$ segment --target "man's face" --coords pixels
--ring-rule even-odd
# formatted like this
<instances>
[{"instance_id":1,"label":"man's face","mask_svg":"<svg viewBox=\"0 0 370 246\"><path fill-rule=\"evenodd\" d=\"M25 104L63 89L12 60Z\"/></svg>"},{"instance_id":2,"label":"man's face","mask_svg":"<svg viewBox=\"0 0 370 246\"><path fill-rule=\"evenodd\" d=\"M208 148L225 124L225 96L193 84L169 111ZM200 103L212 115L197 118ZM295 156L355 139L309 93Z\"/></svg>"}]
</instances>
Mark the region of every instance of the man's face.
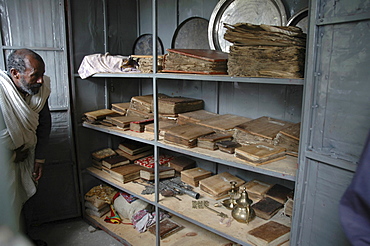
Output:
<instances>
[{"instance_id":1,"label":"man's face","mask_svg":"<svg viewBox=\"0 0 370 246\"><path fill-rule=\"evenodd\" d=\"M43 63L33 58L34 57L27 56L25 60L26 68L25 72L23 73L19 73L19 77L17 82L16 83L17 86L19 90L30 95L34 95L38 93L41 86L42 86L43 82L43 76L45 71L45 67Z\"/></svg>"}]
</instances>

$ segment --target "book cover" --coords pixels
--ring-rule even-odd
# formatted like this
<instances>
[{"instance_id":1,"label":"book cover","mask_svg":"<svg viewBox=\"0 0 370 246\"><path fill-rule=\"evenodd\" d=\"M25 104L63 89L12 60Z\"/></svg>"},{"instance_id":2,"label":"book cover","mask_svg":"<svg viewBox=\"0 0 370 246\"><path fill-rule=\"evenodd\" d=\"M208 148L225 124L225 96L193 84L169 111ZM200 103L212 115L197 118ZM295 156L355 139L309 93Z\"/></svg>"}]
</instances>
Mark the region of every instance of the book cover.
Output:
<instances>
[{"instance_id":1,"label":"book cover","mask_svg":"<svg viewBox=\"0 0 370 246\"><path fill-rule=\"evenodd\" d=\"M167 130L164 136L164 141L188 147L192 148L197 146L197 138L214 132L213 130L207 127L188 123L189 124L179 125L171 128Z\"/></svg>"},{"instance_id":2,"label":"book cover","mask_svg":"<svg viewBox=\"0 0 370 246\"><path fill-rule=\"evenodd\" d=\"M249 118L236 115L232 114L225 114L223 115L218 115L218 116L203 120L198 122L198 124L211 128L215 130L224 131L228 131L232 129L238 125L251 121L251 119Z\"/></svg>"},{"instance_id":3,"label":"book cover","mask_svg":"<svg viewBox=\"0 0 370 246\"><path fill-rule=\"evenodd\" d=\"M118 146L118 148L127 153L131 155L135 155L149 150L153 148L151 145L136 141L128 139L124 140L126 141L120 143Z\"/></svg>"},{"instance_id":4,"label":"book cover","mask_svg":"<svg viewBox=\"0 0 370 246\"><path fill-rule=\"evenodd\" d=\"M102 160L102 165L110 169L114 167L125 165L130 163L130 160L123 156L118 155L114 155L116 156L109 157Z\"/></svg>"},{"instance_id":5,"label":"book cover","mask_svg":"<svg viewBox=\"0 0 370 246\"><path fill-rule=\"evenodd\" d=\"M160 223L159 229L159 233L160 239L163 239L175 233L184 228L183 226L175 222L169 218L164 218ZM156 235L156 224L154 224L148 228L149 232L155 235Z\"/></svg>"},{"instance_id":6,"label":"book cover","mask_svg":"<svg viewBox=\"0 0 370 246\"><path fill-rule=\"evenodd\" d=\"M117 149L115 150L117 154L125 157L131 161L132 162L138 159L152 155L153 155L153 149L148 150L135 155L131 155L125 152L120 149Z\"/></svg>"},{"instance_id":7,"label":"book cover","mask_svg":"<svg viewBox=\"0 0 370 246\"><path fill-rule=\"evenodd\" d=\"M182 124L191 123L195 123L199 122L203 120L209 119L213 117L218 116L218 114L202 109L198 110L196 110L188 112L180 113L178 115L177 123L181 125Z\"/></svg>"},{"instance_id":8,"label":"book cover","mask_svg":"<svg viewBox=\"0 0 370 246\"><path fill-rule=\"evenodd\" d=\"M166 98L159 98L158 101L158 112L161 114L177 114L191 111L203 109L204 105L204 101L201 99L190 98L184 97L168 97Z\"/></svg>"},{"instance_id":9,"label":"book cover","mask_svg":"<svg viewBox=\"0 0 370 246\"><path fill-rule=\"evenodd\" d=\"M198 147L207 149L214 150L218 149L217 142L226 141L232 141L233 137L232 134L215 132L204 136L199 137L197 145Z\"/></svg>"},{"instance_id":10,"label":"book cover","mask_svg":"<svg viewBox=\"0 0 370 246\"><path fill-rule=\"evenodd\" d=\"M135 164L128 164L126 165L125 165L113 168L110 170L110 174L112 178L123 183L126 183L140 178L140 170L145 169L145 167Z\"/></svg>"},{"instance_id":11,"label":"book cover","mask_svg":"<svg viewBox=\"0 0 370 246\"><path fill-rule=\"evenodd\" d=\"M212 176L212 172L209 171L199 167L195 167L197 168L193 168L181 171L181 181L182 181L195 187L198 187L199 185L199 181L208 177Z\"/></svg>"},{"instance_id":12,"label":"book cover","mask_svg":"<svg viewBox=\"0 0 370 246\"><path fill-rule=\"evenodd\" d=\"M270 221L268 222L249 231L248 230L248 234L252 236L247 238L253 243L253 244L261 246L275 246L280 245L285 242L289 240L290 232L290 227L274 221Z\"/></svg>"},{"instance_id":13,"label":"book cover","mask_svg":"<svg viewBox=\"0 0 370 246\"><path fill-rule=\"evenodd\" d=\"M271 218L273 216L282 208L283 208L283 204L272 199L268 197L265 197L256 203L252 205L252 207L254 210L257 216L263 219L267 220Z\"/></svg>"},{"instance_id":14,"label":"book cover","mask_svg":"<svg viewBox=\"0 0 370 246\"><path fill-rule=\"evenodd\" d=\"M130 130L136 132L144 132L145 128L146 125L154 122L154 119L142 119L144 120L134 121L130 122Z\"/></svg>"},{"instance_id":15,"label":"book cover","mask_svg":"<svg viewBox=\"0 0 370 246\"><path fill-rule=\"evenodd\" d=\"M217 200L218 199L225 197L231 189L231 185L230 182L235 181L236 183L236 187L242 186L245 182L245 181L227 172L223 172L209 177L201 180L199 181L199 185L200 189L204 191L208 194L213 198Z\"/></svg>"},{"instance_id":16,"label":"book cover","mask_svg":"<svg viewBox=\"0 0 370 246\"><path fill-rule=\"evenodd\" d=\"M175 169L170 167L164 166L159 166L159 179L167 178L171 178L175 176ZM140 178L151 181L155 179L155 172L154 168L146 168L148 169L144 169L140 170Z\"/></svg>"},{"instance_id":17,"label":"book cover","mask_svg":"<svg viewBox=\"0 0 370 246\"><path fill-rule=\"evenodd\" d=\"M262 143L259 143L247 145L242 146L235 149L235 155L237 158L245 160L249 162L261 164L271 160L275 160L278 158L285 156L285 153L286 149L281 147L272 145L265 142L260 142Z\"/></svg>"},{"instance_id":18,"label":"book cover","mask_svg":"<svg viewBox=\"0 0 370 246\"><path fill-rule=\"evenodd\" d=\"M101 149L93 152L92 154L92 158L96 160L101 161L106 158L117 155L117 154L113 149L109 148L103 148L105 149Z\"/></svg>"},{"instance_id":19,"label":"book cover","mask_svg":"<svg viewBox=\"0 0 370 246\"><path fill-rule=\"evenodd\" d=\"M288 196L292 191L293 190L285 186L279 184L275 184L266 192L266 196L271 198L283 204L284 203L285 203L288 198Z\"/></svg>"},{"instance_id":20,"label":"book cover","mask_svg":"<svg viewBox=\"0 0 370 246\"><path fill-rule=\"evenodd\" d=\"M194 160L186 156L176 156L178 157L174 157L171 161L170 159L169 164L170 167L175 169L175 171L180 172L184 170L190 169L195 167L196 163Z\"/></svg>"},{"instance_id":21,"label":"book cover","mask_svg":"<svg viewBox=\"0 0 370 246\"><path fill-rule=\"evenodd\" d=\"M115 111L115 112L120 114L121 115L126 115L127 111L128 110L130 106L130 102L123 102L121 103L112 103L111 106L111 110Z\"/></svg>"}]
</instances>

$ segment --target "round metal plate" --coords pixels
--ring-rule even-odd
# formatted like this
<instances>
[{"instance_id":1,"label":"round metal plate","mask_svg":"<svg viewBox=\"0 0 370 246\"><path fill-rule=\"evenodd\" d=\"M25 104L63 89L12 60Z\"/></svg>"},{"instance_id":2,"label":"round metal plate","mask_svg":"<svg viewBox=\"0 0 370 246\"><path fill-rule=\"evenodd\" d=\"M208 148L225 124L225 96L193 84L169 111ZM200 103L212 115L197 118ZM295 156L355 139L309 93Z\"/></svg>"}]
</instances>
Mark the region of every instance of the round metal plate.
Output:
<instances>
[{"instance_id":1,"label":"round metal plate","mask_svg":"<svg viewBox=\"0 0 370 246\"><path fill-rule=\"evenodd\" d=\"M207 31L209 22L208 20L200 17L191 17L182 22L177 28L174 34L172 41L172 48L191 49L209 49L208 35Z\"/></svg>"},{"instance_id":2,"label":"round metal plate","mask_svg":"<svg viewBox=\"0 0 370 246\"><path fill-rule=\"evenodd\" d=\"M232 25L238 23L249 23L257 25L263 24L281 26L285 26L287 21L284 4L279 0L222 0L218 2L211 15L208 28L208 37L211 50L212 49L221 50L225 52L229 52L229 46L232 44L223 38L226 30L223 25L225 23Z\"/></svg>"},{"instance_id":3,"label":"round metal plate","mask_svg":"<svg viewBox=\"0 0 370 246\"><path fill-rule=\"evenodd\" d=\"M305 8L295 14L288 20L287 25L288 26L296 26L301 28L303 32L307 34L308 28L308 8Z\"/></svg>"},{"instance_id":4,"label":"round metal plate","mask_svg":"<svg viewBox=\"0 0 370 246\"><path fill-rule=\"evenodd\" d=\"M136 55L152 55L153 53L153 47L152 34L143 34L137 38L134 44L133 50L133 54ZM164 54L164 50L162 42L158 36L157 41L157 53L158 55L162 55Z\"/></svg>"}]
</instances>

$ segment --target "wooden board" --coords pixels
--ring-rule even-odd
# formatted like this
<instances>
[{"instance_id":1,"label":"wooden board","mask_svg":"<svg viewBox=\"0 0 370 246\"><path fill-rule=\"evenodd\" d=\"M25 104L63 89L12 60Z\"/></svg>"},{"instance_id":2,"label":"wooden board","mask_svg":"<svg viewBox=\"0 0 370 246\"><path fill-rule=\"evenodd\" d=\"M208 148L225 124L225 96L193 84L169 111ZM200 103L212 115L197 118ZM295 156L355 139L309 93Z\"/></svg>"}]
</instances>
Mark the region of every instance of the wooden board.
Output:
<instances>
[{"instance_id":1,"label":"wooden board","mask_svg":"<svg viewBox=\"0 0 370 246\"><path fill-rule=\"evenodd\" d=\"M229 130L235 127L236 126L250 121L252 119L245 117L239 116L231 114L223 114L225 115L220 115L209 119L203 120L197 123L197 124L209 127L217 130L224 131Z\"/></svg>"}]
</instances>

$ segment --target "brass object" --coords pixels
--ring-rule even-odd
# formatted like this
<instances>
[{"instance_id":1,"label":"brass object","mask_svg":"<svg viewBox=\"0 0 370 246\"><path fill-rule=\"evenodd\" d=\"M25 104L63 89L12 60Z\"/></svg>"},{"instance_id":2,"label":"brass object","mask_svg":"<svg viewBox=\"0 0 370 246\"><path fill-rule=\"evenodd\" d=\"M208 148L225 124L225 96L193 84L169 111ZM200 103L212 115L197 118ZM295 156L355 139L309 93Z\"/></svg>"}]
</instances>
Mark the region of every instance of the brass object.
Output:
<instances>
[{"instance_id":1,"label":"brass object","mask_svg":"<svg viewBox=\"0 0 370 246\"><path fill-rule=\"evenodd\" d=\"M236 200L236 205L233 209L231 214L233 218L239 222L243 223L247 223L247 224L255 218L255 213L252 207L251 208L252 201L248 196L245 187L243 187L240 198Z\"/></svg>"},{"instance_id":2,"label":"brass object","mask_svg":"<svg viewBox=\"0 0 370 246\"><path fill-rule=\"evenodd\" d=\"M236 185L237 183L236 181L232 181L230 182L231 186L231 190L229 192L229 198L222 201L222 205L228 209L232 210L236 205L236 199L238 199L239 194L236 189Z\"/></svg>"}]
</instances>

